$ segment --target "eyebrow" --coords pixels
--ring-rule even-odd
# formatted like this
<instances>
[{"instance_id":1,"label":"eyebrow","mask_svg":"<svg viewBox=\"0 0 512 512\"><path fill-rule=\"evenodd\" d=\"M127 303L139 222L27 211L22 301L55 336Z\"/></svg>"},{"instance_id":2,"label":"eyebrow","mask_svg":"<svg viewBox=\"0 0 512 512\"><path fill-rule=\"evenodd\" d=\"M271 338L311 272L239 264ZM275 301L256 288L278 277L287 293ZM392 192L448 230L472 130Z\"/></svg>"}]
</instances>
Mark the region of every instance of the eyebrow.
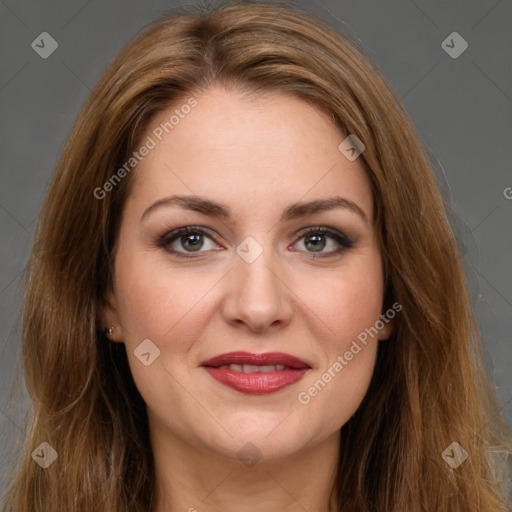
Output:
<instances>
[{"instance_id":1,"label":"eyebrow","mask_svg":"<svg viewBox=\"0 0 512 512\"><path fill-rule=\"evenodd\" d=\"M217 218L228 220L232 219L232 213L230 208L224 205L204 197L195 195L173 195L168 197L164 197L158 200L145 209L141 217L141 221L150 213L162 207L176 206ZM279 221L288 221L302 218L322 212L338 208L346 209L355 213L359 216L368 224L369 220L365 212L354 202L346 198L338 196L328 198L312 200L307 202L299 202L289 205L283 212Z\"/></svg>"}]
</instances>

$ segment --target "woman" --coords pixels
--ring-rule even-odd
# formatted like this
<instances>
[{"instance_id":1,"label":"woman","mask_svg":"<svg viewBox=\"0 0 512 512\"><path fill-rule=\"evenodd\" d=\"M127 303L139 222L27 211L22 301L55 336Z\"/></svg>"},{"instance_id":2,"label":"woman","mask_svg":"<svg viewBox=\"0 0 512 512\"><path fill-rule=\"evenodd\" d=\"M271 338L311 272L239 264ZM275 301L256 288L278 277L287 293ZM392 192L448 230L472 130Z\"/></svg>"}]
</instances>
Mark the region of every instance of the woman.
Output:
<instances>
[{"instance_id":1,"label":"woman","mask_svg":"<svg viewBox=\"0 0 512 512\"><path fill-rule=\"evenodd\" d=\"M11 511L246 511L506 511L507 505L499 471L512 447L498 401L486 377L463 269L441 196L422 145L390 87L354 46L324 23L296 9L275 5L238 3L199 13L189 11L160 19L126 47L109 66L81 111L58 165L45 202L30 263L24 312L23 351L27 388L34 402L33 425L4 507Z\"/></svg>"}]
</instances>

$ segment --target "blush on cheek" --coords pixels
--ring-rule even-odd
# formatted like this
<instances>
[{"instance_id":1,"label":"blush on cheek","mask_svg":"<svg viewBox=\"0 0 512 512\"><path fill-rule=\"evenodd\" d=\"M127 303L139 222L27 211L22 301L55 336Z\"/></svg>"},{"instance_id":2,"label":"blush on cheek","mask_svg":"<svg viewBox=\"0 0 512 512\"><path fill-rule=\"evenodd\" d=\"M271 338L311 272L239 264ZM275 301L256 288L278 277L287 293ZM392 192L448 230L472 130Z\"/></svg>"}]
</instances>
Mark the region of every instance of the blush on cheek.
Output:
<instances>
[{"instance_id":1,"label":"blush on cheek","mask_svg":"<svg viewBox=\"0 0 512 512\"><path fill-rule=\"evenodd\" d=\"M133 340L149 338L162 338L182 318L186 315L192 306L190 297L179 293L180 288L170 283L166 283L158 273L149 272L147 268L148 264L141 261L139 265L127 266L120 269L120 280L122 284L119 288L118 293L120 307L118 312L123 329L129 339Z\"/></svg>"},{"instance_id":2,"label":"blush on cheek","mask_svg":"<svg viewBox=\"0 0 512 512\"><path fill-rule=\"evenodd\" d=\"M336 351L343 351L349 347L352 340L354 340L362 333L366 332L370 327L374 326L381 313L382 302L381 287L375 282L351 287L339 286L337 294L335 293L329 296L326 301L326 306L323 310L323 315L326 320L326 323L336 335Z\"/></svg>"}]
</instances>

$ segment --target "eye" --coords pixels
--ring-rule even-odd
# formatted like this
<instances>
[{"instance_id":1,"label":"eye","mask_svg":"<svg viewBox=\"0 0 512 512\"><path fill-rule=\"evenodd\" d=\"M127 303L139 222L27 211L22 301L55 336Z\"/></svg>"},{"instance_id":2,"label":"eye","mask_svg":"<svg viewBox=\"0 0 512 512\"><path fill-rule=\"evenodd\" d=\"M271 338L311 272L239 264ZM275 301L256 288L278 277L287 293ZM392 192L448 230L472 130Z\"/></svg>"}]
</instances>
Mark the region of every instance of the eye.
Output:
<instances>
[{"instance_id":1,"label":"eye","mask_svg":"<svg viewBox=\"0 0 512 512\"><path fill-rule=\"evenodd\" d=\"M165 234L157 241L157 245L164 248L169 252L178 256L178 257L191 258L196 256L188 256L187 253L202 252L206 251L201 251L205 246L205 241L204 237L208 238L211 244L209 248L206 243L206 250L215 249L218 245L213 240L209 232L202 228L191 226L180 228Z\"/></svg>"},{"instance_id":2,"label":"eye","mask_svg":"<svg viewBox=\"0 0 512 512\"><path fill-rule=\"evenodd\" d=\"M327 227L320 226L316 227L308 228L296 234L300 237L300 242L302 242L308 253L313 253L313 256L320 253L322 257L340 253L354 246L354 242L341 232ZM331 246L331 250L324 251L325 247L329 248Z\"/></svg>"},{"instance_id":3,"label":"eye","mask_svg":"<svg viewBox=\"0 0 512 512\"><path fill-rule=\"evenodd\" d=\"M158 239L157 245L163 248L167 251L179 257L188 258L194 258L193 253L198 253L205 252L209 250L219 250L218 244L214 241L213 236L208 230L194 226L187 226L168 232ZM306 248L304 252L311 253L315 258L318 253L323 257L343 252L346 249L353 247L354 243L344 234L336 230L322 226L308 228L296 234ZM210 248L205 242L205 237L210 242ZM324 251L325 247L333 246L330 250Z\"/></svg>"}]
</instances>

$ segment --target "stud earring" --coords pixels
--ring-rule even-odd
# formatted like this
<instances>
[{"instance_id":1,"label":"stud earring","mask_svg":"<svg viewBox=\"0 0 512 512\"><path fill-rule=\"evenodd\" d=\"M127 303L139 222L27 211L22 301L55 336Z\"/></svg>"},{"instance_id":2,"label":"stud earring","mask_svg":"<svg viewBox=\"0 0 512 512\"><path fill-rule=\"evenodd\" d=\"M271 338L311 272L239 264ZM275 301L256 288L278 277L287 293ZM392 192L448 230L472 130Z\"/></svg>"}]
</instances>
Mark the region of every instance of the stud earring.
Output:
<instances>
[{"instance_id":1,"label":"stud earring","mask_svg":"<svg viewBox=\"0 0 512 512\"><path fill-rule=\"evenodd\" d=\"M111 328L106 329L106 334L109 334L107 335L112 336L114 331L114 327L109 327Z\"/></svg>"}]
</instances>

